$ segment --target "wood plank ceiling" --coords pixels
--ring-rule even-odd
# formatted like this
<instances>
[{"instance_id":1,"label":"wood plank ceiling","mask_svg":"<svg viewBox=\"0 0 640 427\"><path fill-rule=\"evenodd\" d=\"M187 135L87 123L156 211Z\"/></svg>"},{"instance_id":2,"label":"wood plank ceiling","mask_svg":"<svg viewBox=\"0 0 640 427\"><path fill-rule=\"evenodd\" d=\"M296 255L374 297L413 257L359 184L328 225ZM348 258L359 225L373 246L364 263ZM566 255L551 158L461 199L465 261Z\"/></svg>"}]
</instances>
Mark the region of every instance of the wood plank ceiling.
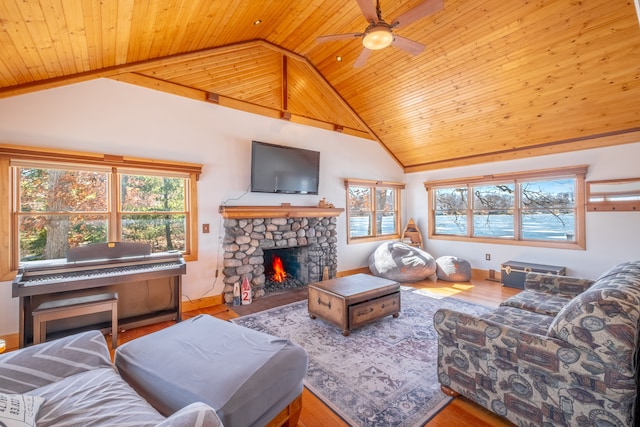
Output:
<instances>
[{"instance_id":1,"label":"wood plank ceiling","mask_svg":"<svg viewBox=\"0 0 640 427\"><path fill-rule=\"evenodd\" d=\"M368 26L355 0L188 0L3 0L0 4L0 98L100 77L112 78L210 102L377 140L407 172L640 141L640 26L633 0L444 0L444 9L394 31L427 47L416 57L394 47L372 52L364 68L352 67L363 48L359 39L317 43L316 36L363 31ZM389 21L424 2L420 0L379 0L383 18Z\"/></svg>"}]
</instances>

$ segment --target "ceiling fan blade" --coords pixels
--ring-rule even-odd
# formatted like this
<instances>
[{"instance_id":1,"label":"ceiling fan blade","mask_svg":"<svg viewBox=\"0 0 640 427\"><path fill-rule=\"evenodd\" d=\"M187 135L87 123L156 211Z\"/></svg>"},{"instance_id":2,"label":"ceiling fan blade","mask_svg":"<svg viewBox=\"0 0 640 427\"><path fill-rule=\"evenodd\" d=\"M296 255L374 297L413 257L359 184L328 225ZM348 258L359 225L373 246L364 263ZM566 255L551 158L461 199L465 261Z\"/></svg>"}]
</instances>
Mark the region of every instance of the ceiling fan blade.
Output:
<instances>
[{"instance_id":1,"label":"ceiling fan blade","mask_svg":"<svg viewBox=\"0 0 640 427\"><path fill-rule=\"evenodd\" d=\"M426 47L422 44L406 38L394 34L394 41L392 42L392 46L399 48L413 55L419 55L424 49Z\"/></svg>"},{"instance_id":2,"label":"ceiling fan blade","mask_svg":"<svg viewBox=\"0 0 640 427\"><path fill-rule=\"evenodd\" d=\"M395 28L400 28L409 24L419 19L427 16L443 8L444 4L444 0L426 0L425 2L419 5L399 16L395 19L391 25Z\"/></svg>"},{"instance_id":3,"label":"ceiling fan blade","mask_svg":"<svg viewBox=\"0 0 640 427\"><path fill-rule=\"evenodd\" d=\"M361 53L355 62L353 66L355 68L360 68L365 65L365 64L371 53L371 50L368 49L364 47Z\"/></svg>"},{"instance_id":4,"label":"ceiling fan blade","mask_svg":"<svg viewBox=\"0 0 640 427\"><path fill-rule=\"evenodd\" d=\"M376 8L373 4L371 0L356 0L367 22L371 22L378 23L378 18Z\"/></svg>"},{"instance_id":5,"label":"ceiling fan blade","mask_svg":"<svg viewBox=\"0 0 640 427\"><path fill-rule=\"evenodd\" d=\"M347 34L326 35L317 37L315 41L322 43L322 42L326 42L340 40L357 38L362 36L364 34L360 33L345 33Z\"/></svg>"}]
</instances>

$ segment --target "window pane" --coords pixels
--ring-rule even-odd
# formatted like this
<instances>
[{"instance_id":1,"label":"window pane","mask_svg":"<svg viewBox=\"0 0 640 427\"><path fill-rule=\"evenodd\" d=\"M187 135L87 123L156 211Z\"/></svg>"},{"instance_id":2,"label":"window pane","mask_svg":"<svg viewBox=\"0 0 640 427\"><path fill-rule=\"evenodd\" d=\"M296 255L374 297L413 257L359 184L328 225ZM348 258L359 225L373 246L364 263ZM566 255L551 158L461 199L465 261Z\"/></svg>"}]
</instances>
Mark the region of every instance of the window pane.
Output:
<instances>
[{"instance_id":1,"label":"window pane","mask_svg":"<svg viewBox=\"0 0 640 427\"><path fill-rule=\"evenodd\" d=\"M528 210L523 212L522 219L522 234L524 239L546 240L561 241L559 240L575 241L575 212L572 210Z\"/></svg>"},{"instance_id":2,"label":"window pane","mask_svg":"<svg viewBox=\"0 0 640 427\"><path fill-rule=\"evenodd\" d=\"M435 217L435 234L461 235L466 236L468 231L467 224L467 214L445 213L437 213Z\"/></svg>"},{"instance_id":3,"label":"window pane","mask_svg":"<svg viewBox=\"0 0 640 427\"><path fill-rule=\"evenodd\" d=\"M447 188L435 189L434 193L435 215L435 223L434 221L435 234L461 235L466 236L468 232L467 221L467 187L458 187L456 188Z\"/></svg>"},{"instance_id":4,"label":"window pane","mask_svg":"<svg viewBox=\"0 0 640 427\"><path fill-rule=\"evenodd\" d=\"M382 189L376 189L376 209L379 211L383 211L387 212L391 211L395 211L395 189Z\"/></svg>"},{"instance_id":5,"label":"window pane","mask_svg":"<svg viewBox=\"0 0 640 427\"><path fill-rule=\"evenodd\" d=\"M519 185L521 189L522 219L522 238L526 239L558 241L562 240L575 241L575 178L565 179L523 182Z\"/></svg>"},{"instance_id":6,"label":"window pane","mask_svg":"<svg viewBox=\"0 0 640 427\"><path fill-rule=\"evenodd\" d=\"M467 206L467 187L461 187L459 188L453 188L435 189L435 210L437 211L462 213L466 212Z\"/></svg>"},{"instance_id":7,"label":"window pane","mask_svg":"<svg viewBox=\"0 0 640 427\"><path fill-rule=\"evenodd\" d=\"M514 217L512 213L507 213L503 210L490 210L488 211L474 211L474 225L473 236L479 237L514 238Z\"/></svg>"},{"instance_id":8,"label":"window pane","mask_svg":"<svg viewBox=\"0 0 640 427\"><path fill-rule=\"evenodd\" d=\"M106 212L108 204L107 192L108 178L106 173L102 172L53 169L29 168L19 168L20 189L19 212L81 212L94 211Z\"/></svg>"},{"instance_id":9,"label":"window pane","mask_svg":"<svg viewBox=\"0 0 640 427\"><path fill-rule=\"evenodd\" d=\"M350 212L354 213L363 212L369 212L373 209L371 201L372 188L368 187L349 186L349 192Z\"/></svg>"},{"instance_id":10,"label":"window pane","mask_svg":"<svg viewBox=\"0 0 640 427\"><path fill-rule=\"evenodd\" d=\"M573 209L575 206L575 178L558 180L541 181L521 182L521 201L523 209L529 209L540 210L557 208L562 209Z\"/></svg>"},{"instance_id":11,"label":"window pane","mask_svg":"<svg viewBox=\"0 0 640 427\"><path fill-rule=\"evenodd\" d=\"M171 178L154 176L134 175L123 175L120 176L121 199L121 208L123 212L157 212L162 211L185 212L185 178Z\"/></svg>"},{"instance_id":12,"label":"window pane","mask_svg":"<svg viewBox=\"0 0 640 427\"><path fill-rule=\"evenodd\" d=\"M474 210L491 210L497 213L499 212L506 213L511 212L514 207L514 190L515 186L512 182L507 184L496 184L472 187L473 197L473 206Z\"/></svg>"},{"instance_id":13,"label":"window pane","mask_svg":"<svg viewBox=\"0 0 640 427\"><path fill-rule=\"evenodd\" d=\"M396 229L396 212L386 212L384 213L377 213L376 218L376 229L378 235L384 235L397 234Z\"/></svg>"},{"instance_id":14,"label":"window pane","mask_svg":"<svg viewBox=\"0 0 640 427\"><path fill-rule=\"evenodd\" d=\"M66 258L68 249L86 244L107 242L108 224L107 215L20 215L19 220L19 261L27 261Z\"/></svg>"},{"instance_id":15,"label":"window pane","mask_svg":"<svg viewBox=\"0 0 640 427\"><path fill-rule=\"evenodd\" d=\"M173 250L184 251L186 248L185 242L186 234L186 216L182 214L166 214L154 215L150 214L148 215L123 215L122 220L122 241L145 242L150 244L152 252L164 252Z\"/></svg>"},{"instance_id":16,"label":"window pane","mask_svg":"<svg viewBox=\"0 0 640 427\"><path fill-rule=\"evenodd\" d=\"M370 213L360 213L360 214L352 212L349 217L350 237L363 237L372 235L371 224L372 224L371 217L372 217Z\"/></svg>"}]
</instances>

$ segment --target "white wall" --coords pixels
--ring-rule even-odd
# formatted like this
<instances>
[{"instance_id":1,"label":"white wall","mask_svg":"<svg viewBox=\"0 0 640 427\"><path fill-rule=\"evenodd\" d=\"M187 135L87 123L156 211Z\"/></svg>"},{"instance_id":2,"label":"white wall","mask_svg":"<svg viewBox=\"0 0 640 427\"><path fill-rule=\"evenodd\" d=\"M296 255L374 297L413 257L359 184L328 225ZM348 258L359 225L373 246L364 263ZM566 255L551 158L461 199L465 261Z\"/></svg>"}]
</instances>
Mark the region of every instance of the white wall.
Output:
<instances>
[{"instance_id":1,"label":"white wall","mask_svg":"<svg viewBox=\"0 0 640 427\"><path fill-rule=\"evenodd\" d=\"M586 212L586 250L551 249L526 246L461 242L431 239L426 241L426 250L434 256L453 255L468 259L473 268L500 271L500 263L511 260L563 266L567 266L567 274L581 277L596 278L609 267L620 262L640 258L640 212ZM428 230L427 193L422 183L426 181L560 167L585 164L589 166L587 181L594 180L640 177L640 143L516 160L427 172L408 174L404 180L407 184L406 197L408 201L407 212L415 218L425 238ZM491 255L491 261L484 260L487 253Z\"/></svg>"},{"instance_id":2,"label":"white wall","mask_svg":"<svg viewBox=\"0 0 640 427\"><path fill-rule=\"evenodd\" d=\"M346 199L343 178L376 179L401 182L404 177L402 170L376 142L229 109L106 79L101 79L0 100L0 143L26 145L198 163L203 164L203 172L198 183L198 215L200 224L210 223L211 234L199 234L199 260L188 263L183 285L184 298L194 299L220 294L222 290L222 255L219 236L222 226L218 208L224 201L228 205L278 205L286 202L295 205L316 205L322 196L337 207L345 208ZM253 139L283 145L299 146L321 152L320 191L319 196L301 195L277 195L246 192L250 181L250 144ZM346 217L343 213L338 220L338 250L340 271L366 266L368 257L376 244L346 245ZM11 296L11 282L0 282L0 335L18 332L18 303ZM214 282L216 268L220 270L220 277Z\"/></svg>"}]
</instances>

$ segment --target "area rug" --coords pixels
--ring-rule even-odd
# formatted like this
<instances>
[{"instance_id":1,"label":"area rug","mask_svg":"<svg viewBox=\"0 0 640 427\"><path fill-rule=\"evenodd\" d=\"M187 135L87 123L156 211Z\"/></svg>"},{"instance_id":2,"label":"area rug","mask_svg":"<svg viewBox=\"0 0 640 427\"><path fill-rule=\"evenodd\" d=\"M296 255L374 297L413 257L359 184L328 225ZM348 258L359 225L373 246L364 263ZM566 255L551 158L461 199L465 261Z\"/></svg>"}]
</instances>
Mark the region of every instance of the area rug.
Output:
<instances>
[{"instance_id":1,"label":"area rug","mask_svg":"<svg viewBox=\"0 0 640 427\"><path fill-rule=\"evenodd\" d=\"M405 286L401 290L401 312L399 318L387 317L352 331L348 337L343 336L340 329L320 319L310 319L305 300L231 320L246 327L289 339L305 348L309 356L308 371L304 381L306 387L349 424L353 426L374 426L405 427L422 426L452 399L441 392L437 377L437 336L432 323L434 313L441 307L454 308L468 313L477 314L488 312L490 308L459 301L448 297L436 299Z\"/></svg>"}]
</instances>

